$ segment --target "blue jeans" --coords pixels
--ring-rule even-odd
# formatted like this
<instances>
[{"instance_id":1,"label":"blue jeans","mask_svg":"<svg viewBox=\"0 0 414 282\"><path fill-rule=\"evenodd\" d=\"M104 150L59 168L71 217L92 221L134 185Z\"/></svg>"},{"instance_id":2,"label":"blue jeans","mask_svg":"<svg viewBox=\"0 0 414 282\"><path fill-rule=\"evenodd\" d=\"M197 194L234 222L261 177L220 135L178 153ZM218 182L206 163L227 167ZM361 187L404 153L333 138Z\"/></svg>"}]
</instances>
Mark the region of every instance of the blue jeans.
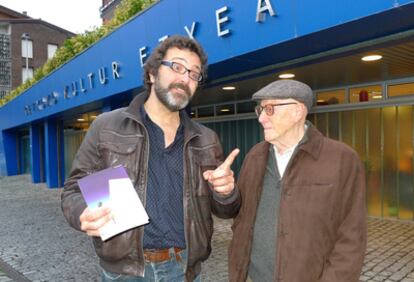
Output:
<instances>
[{"instance_id":1,"label":"blue jeans","mask_svg":"<svg viewBox=\"0 0 414 282\"><path fill-rule=\"evenodd\" d=\"M144 277L132 276L108 272L103 269L102 276L102 282L110 282L114 281L119 282L181 282L185 280L185 270L187 259L187 250L183 250L179 252L180 260L177 260L174 251L172 247L170 250L170 259L166 261L158 263L145 262L145 272ZM201 281L201 275L198 275L194 281L199 282Z\"/></svg>"}]
</instances>

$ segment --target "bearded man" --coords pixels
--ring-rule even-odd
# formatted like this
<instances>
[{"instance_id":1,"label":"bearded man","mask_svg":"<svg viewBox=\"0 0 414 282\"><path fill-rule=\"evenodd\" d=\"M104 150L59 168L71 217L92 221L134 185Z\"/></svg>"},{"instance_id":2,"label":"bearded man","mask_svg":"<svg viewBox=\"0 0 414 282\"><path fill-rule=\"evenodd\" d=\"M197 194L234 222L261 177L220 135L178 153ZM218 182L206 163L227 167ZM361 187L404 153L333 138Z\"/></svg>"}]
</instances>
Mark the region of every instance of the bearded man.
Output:
<instances>
[{"instance_id":1,"label":"bearded man","mask_svg":"<svg viewBox=\"0 0 414 282\"><path fill-rule=\"evenodd\" d=\"M194 94L199 84L205 76L207 58L201 46L194 40L180 36L172 36L163 41L150 56L144 66L144 83L147 91L133 99L129 106L99 115L89 129L73 163L71 174L65 183L62 198L62 209L66 218L71 226L91 236L102 268L102 281L200 281L201 262L207 259L211 251L211 239L213 231L212 213L223 218L233 217L240 205L240 194L234 183L233 173L230 167L238 152L237 148L224 160L222 147L216 134L211 130L191 120L184 110ZM88 209L81 195L77 180L93 172L122 164L126 168L138 195L143 203L150 218L150 224L129 230L106 241L100 239L99 229L113 218L110 210L107 206L92 210Z\"/></svg>"}]
</instances>

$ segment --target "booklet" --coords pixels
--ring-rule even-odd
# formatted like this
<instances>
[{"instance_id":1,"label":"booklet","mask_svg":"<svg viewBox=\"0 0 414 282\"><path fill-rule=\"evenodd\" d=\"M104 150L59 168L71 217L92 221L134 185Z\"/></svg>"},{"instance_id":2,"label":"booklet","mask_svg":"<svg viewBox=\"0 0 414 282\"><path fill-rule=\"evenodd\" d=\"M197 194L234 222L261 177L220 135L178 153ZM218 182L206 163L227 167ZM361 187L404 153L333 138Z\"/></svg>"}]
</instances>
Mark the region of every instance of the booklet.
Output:
<instances>
[{"instance_id":1,"label":"booklet","mask_svg":"<svg viewBox=\"0 0 414 282\"><path fill-rule=\"evenodd\" d=\"M105 169L89 175L84 178L77 180L82 194L88 206L91 210L104 206L110 207L115 218L100 228L100 238L104 241L116 235L129 229L143 225L149 222L149 217L144 207L135 190L126 170L123 166Z\"/></svg>"}]
</instances>

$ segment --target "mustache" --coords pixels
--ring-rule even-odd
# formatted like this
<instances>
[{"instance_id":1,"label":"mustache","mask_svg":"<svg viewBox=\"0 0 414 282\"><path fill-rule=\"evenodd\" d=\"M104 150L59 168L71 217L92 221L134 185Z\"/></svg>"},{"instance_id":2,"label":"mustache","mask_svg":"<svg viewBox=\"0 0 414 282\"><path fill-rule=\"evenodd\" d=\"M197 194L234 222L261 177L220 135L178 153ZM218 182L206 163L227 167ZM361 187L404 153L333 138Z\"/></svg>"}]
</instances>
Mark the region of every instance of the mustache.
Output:
<instances>
[{"instance_id":1,"label":"mustache","mask_svg":"<svg viewBox=\"0 0 414 282\"><path fill-rule=\"evenodd\" d=\"M187 85L180 83L171 83L168 88L168 90L170 90L174 88L181 89L188 95L186 96L191 96L191 91L188 85Z\"/></svg>"}]
</instances>

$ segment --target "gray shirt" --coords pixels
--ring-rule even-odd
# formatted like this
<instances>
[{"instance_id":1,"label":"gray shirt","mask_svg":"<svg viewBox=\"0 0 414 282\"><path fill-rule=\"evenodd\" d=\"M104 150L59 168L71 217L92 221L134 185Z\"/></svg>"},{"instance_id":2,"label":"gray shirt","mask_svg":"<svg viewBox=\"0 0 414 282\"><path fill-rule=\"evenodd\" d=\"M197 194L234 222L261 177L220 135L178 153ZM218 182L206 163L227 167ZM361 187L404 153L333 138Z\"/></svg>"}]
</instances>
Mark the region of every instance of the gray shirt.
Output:
<instances>
[{"instance_id":1,"label":"gray shirt","mask_svg":"<svg viewBox=\"0 0 414 282\"><path fill-rule=\"evenodd\" d=\"M273 281L275 262L277 231L277 214L280 202L281 178L278 169L273 146L270 146L270 151L265 173L262 193L257 213L254 229L251 257L249 266L248 275L253 281Z\"/></svg>"}]
</instances>

